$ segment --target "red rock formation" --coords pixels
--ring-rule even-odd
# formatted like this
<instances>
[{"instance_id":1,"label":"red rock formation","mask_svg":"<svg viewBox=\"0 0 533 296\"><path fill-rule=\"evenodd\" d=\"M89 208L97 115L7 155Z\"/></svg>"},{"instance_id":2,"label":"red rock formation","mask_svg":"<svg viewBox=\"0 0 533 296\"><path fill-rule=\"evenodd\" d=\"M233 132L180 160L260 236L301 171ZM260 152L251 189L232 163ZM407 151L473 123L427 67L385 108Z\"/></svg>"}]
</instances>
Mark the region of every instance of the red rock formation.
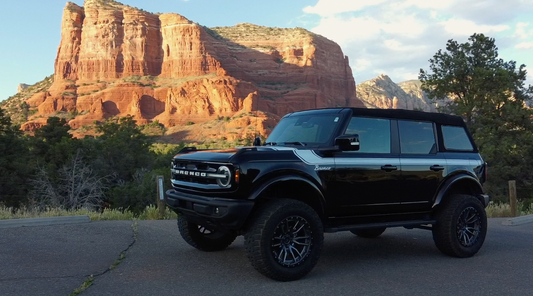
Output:
<instances>
[{"instance_id":1,"label":"red rock formation","mask_svg":"<svg viewBox=\"0 0 533 296\"><path fill-rule=\"evenodd\" d=\"M285 29L264 27L251 24L239 24L234 27L224 28L213 28L211 33L217 37L214 42L217 54L223 66L231 76L248 81L253 81L259 88L258 109L281 115L303 109L345 106L364 107L363 103L356 98L355 91L355 84L348 59L337 44L321 36L312 33L300 28L292 29Z\"/></svg>"},{"instance_id":2,"label":"red rock formation","mask_svg":"<svg viewBox=\"0 0 533 296\"><path fill-rule=\"evenodd\" d=\"M231 117L238 113L261 110L278 117L290 112L305 109L344 106L364 106L356 97L355 84L348 61L337 44L325 38L302 29L282 29L243 24L228 28L207 29L177 14L153 14L109 0L86 0L83 7L69 2L64 9L61 40L56 60L54 83L47 92L38 94L27 101L32 106L38 106L38 113L34 116L48 115L58 111L76 111L81 115L71 121L70 125L75 128L113 116L133 115L140 124L157 120L167 126L183 125L189 122L205 122L221 116ZM255 120L259 124L272 125L267 115ZM238 124L245 124L247 120L240 120ZM30 121L25 128L33 126ZM260 130L269 130L263 126Z\"/></svg>"},{"instance_id":3,"label":"red rock formation","mask_svg":"<svg viewBox=\"0 0 533 296\"><path fill-rule=\"evenodd\" d=\"M78 69L77 69L82 37L82 31L84 15L84 9L73 3L67 2L65 9L64 7L61 32L61 41L58 50L55 65L55 74L54 81L60 81L69 79L72 80L77 80Z\"/></svg>"},{"instance_id":4,"label":"red rock formation","mask_svg":"<svg viewBox=\"0 0 533 296\"><path fill-rule=\"evenodd\" d=\"M220 63L212 56L213 50L207 38L205 30L200 26L177 14L162 14L159 18L161 22L161 29L163 54L162 75L164 77L177 78L193 76L200 76L212 73L216 73L220 67Z\"/></svg>"}]
</instances>

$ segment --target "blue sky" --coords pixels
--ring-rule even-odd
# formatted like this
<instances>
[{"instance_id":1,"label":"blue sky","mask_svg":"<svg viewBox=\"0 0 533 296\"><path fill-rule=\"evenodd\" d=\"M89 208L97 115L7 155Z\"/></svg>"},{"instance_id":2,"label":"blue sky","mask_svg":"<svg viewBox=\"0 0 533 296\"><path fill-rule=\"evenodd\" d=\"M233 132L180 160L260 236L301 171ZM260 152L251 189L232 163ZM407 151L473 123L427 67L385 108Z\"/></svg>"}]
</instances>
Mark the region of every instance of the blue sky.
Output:
<instances>
[{"instance_id":1,"label":"blue sky","mask_svg":"<svg viewBox=\"0 0 533 296\"><path fill-rule=\"evenodd\" d=\"M151 12L169 12L178 13L197 23L210 27L219 26L229 26L245 22L266 26L283 27L302 27L336 41L348 57L357 83L373 78L382 73L389 75L394 82L416 79L420 68L428 69L428 60L451 39L464 43L472 33L482 33L495 39L501 56L505 60L512 60L529 66L528 83L533 83L533 0L442 0L438 1L422 0L279 0L261 1L239 0L152 0L148 1L134 0L123 0L119 2ZM60 40L61 20L66 0L15 0L2 3L0 13L0 101L16 93L18 83L32 84L53 73L53 66ZM79 5L83 5L84 0L72 0Z\"/></svg>"}]
</instances>

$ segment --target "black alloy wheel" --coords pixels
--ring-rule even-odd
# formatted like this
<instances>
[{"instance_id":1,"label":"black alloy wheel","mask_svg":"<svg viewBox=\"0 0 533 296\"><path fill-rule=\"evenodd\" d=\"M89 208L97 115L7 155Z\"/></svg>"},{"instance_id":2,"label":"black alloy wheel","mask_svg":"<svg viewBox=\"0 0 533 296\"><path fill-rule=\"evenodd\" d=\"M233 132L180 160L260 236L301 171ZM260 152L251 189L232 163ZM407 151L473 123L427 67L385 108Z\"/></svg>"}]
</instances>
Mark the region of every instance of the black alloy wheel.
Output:
<instances>
[{"instance_id":1,"label":"black alloy wheel","mask_svg":"<svg viewBox=\"0 0 533 296\"><path fill-rule=\"evenodd\" d=\"M249 260L254 268L262 274L272 279L280 281L290 281L300 279L311 271L318 262L323 244L323 227L322 222L315 210L301 201L289 199L274 199L255 211L257 215L249 222L248 229L244 235L245 239L245 246Z\"/></svg>"},{"instance_id":2,"label":"black alloy wheel","mask_svg":"<svg viewBox=\"0 0 533 296\"><path fill-rule=\"evenodd\" d=\"M278 224L274 232L274 235L270 246L274 256L281 265L289 267L297 265L304 261L306 257L310 254L312 241L312 233L311 226L305 218L298 216L292 216L286 218Z\"/></svg>"},{"instance_id":3,"label":"black alloy wheel","mask_svg":"<svg viewBox=\"0 0 533 296\"><path fill-rule=\"evenodd\" d=\"M472 207L468 207L463 210L459 216L456 229L457 237L461 245L465 247L470 247L476 243L480 236L482 223L480 213L476 209Z\"/></svg>"},{"instance_id":4,"label":"black alloy wheel","mask_svg":"<svg viewBox=\"0 0 533 296\"><path fill-rule=\"evenodd\" d=\"M434 242L439 250L446 255L463 258L472 256L478 252L482 246L486 237L487 227L487 216L483 205L480 200L471 195L461 194L456 194L446 198L437 209L435 214L436 222L432 229Z\"/></svg>"}]
</instances>

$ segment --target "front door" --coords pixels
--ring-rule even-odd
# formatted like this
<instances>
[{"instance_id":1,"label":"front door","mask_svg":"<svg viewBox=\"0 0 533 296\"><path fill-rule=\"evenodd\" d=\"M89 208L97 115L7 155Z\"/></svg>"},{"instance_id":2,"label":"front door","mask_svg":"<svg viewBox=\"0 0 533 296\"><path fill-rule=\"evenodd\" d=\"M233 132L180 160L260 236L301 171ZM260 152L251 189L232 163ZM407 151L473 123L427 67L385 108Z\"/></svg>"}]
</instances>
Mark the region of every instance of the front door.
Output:
<instances>
[{"instance_id":1,"label":"front door","mask_svg":"<svg viewBox=\"0 0 533 296\"><path fill-rule=\"evenodd\" d=\"M359 135L360 151L343 151L335 154L336 175L335 184L332 189L335 202L334 212L330 214L336 217L347 217L391 213L399 202L395 197L400 189L401 170L399 157L393 146L391 120L378 118L353 117L350 122L344 134L349 135L355 134Z\"/></svg>"}]
</instances>

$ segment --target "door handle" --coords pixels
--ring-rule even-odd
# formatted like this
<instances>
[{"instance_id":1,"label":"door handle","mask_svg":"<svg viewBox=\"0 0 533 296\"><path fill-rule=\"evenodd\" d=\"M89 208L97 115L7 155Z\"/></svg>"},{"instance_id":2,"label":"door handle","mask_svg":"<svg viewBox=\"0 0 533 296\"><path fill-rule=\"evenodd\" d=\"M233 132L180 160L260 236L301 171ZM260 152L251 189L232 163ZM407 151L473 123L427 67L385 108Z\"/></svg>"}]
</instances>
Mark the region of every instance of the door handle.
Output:
<instances>
[{"instance_id":1,"label":"door handle","mask_svg":"<svg viewBox=\"0 0 533 296\"><path fill-rule=\"evenodd\" d=\"M444 167L439 165L433 165L429 168L433 171L440 171L444 170Z\"/></svg>"},{"instance_id":2,"label":"door handle","mask_svg":"<svg viewBox=\"0 0 533 296\"><path fill-rule=\"evenodd\" d=\"M397 166L387 165L383 165L385 166L381 166L381 170L384 170L388 172L395 170L397 170Z\"/></svg>"}]
</instances>

